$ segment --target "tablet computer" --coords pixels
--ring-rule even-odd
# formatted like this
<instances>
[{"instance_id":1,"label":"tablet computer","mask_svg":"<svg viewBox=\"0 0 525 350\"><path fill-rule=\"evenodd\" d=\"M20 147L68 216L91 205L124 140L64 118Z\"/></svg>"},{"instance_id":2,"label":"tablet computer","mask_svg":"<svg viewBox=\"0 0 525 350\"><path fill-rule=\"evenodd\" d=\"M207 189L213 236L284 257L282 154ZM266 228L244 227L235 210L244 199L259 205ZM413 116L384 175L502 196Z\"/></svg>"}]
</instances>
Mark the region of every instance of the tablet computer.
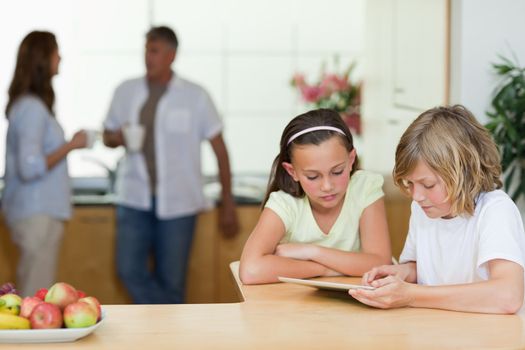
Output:
<instances>
[{"instance_id":1,"label":"tablet computer","mask_svg":"<svg viewBox=\"0 0 525 350\"><path fill-rule=\"evenodd\" d=\"M317 280L305 279L294 278L284 277L277 277L281 282L292 283L312 287L320 289L332 290L343 291L347 291L350 289L360 289L373 290L376 288L369 286L352 284L331 282Z\"/></svg>"}]
</instances>

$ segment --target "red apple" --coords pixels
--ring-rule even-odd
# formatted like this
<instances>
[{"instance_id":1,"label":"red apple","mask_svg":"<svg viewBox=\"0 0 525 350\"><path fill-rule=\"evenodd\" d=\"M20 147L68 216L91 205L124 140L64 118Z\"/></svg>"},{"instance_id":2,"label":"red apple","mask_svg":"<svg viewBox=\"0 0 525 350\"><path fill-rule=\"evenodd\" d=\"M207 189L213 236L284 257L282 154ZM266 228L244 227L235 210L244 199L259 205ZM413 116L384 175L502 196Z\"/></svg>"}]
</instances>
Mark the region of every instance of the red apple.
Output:
<instances>
[{"instance_id":1,"label":"red apple","mask_svg":"<svg viewBox=\"0 0 525 350\"><path fill-rule=\"evenodd\" d=\"M101 307L100 303L97 298L96 298L92 296L88 296L88 297L81 298L77 301L87 303L92 306L95 310L97 314L97 321L101 319Z\"/></svg>"},{"instance_id":2,"label":"red apple","mask_svg":"<svg viewBox=\"0 0 525 350\"><path fill-rule=\"evenodd\" d=\"M32 329L42 329L61 328L63 323L63 319L62 314L60 308L56 305L46 302L42 302L34 307L29 319Z\"/></svg>"},{"instance_id":3,"label":"red apple","mask_svg":"<svg viewBox=\"0 0 525 350\"><path fill-rule=\"evenodd\" d=\"M26 318L29 318L33 310L38 304L43 303L43 301L37 297L32 296L28 296L28 297L23 298L20 310L20 314L19 315Z\"/></svg>"},{"instance_id":4,"label":"red apple","mask_svg":"<svg viewBox=\"0 0 525 350\"><path fill-rule=\"evenodd\" d=\"M78 298L77 290L72 286L64 282L58 282L53 285L48 291L45 298L45 301L56 305L63 311L67 305L76 302Z\"/></svg>"},{"instance_id":5,"label":"red apple","mask_svg":"<svg viewBox=\"0 0 525 350\"><path fill-rule=\"evenodd\" d=\"M45 299L45 297L48 291L48 289L46 288L41 288L36 292L34 296L42 300L43 302Z\"/></svg>"},{"instance_id":6,"label":"red apple","mask_svg":"<svg viewBox=\"0 0 525 350\"><path fill-rule=\"evenodd\" d=\"M79 298L83 298L87 296L87 295L84 291L80 290L77 290L77 294Z\"/></svg>"},{"instance_id":7,"label":"red apple","mask_svg":"<svg viewBox=\"0 0 525 350\"><path fill-rule=\"evenodd\" d=\"M89 304L85 302L75 302L67 305L64 311L64 323L67 328L79 328L88 327L96 324L97 320L97 313L95 309Z\"/></svg>"}]
</instances>

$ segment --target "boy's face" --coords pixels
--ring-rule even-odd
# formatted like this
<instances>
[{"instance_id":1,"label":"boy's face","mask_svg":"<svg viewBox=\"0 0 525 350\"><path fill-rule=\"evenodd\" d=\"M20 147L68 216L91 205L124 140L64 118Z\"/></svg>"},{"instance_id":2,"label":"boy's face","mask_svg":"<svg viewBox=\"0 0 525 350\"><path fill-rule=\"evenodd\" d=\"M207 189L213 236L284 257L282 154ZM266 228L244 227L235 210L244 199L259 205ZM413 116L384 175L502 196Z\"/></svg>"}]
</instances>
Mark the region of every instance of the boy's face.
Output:
<instances>
[{"instance_id":1,"label":"boy's face","mask_svg":"<svg viewBox=\"0 0 525 350\"><path fill-rule=\"evenodd\" d=\"M419 160L415 168L405 179L406 184L411 194L413 200L417 202L424 211L427 216L431 218L451 218L451 200L446 201L447 193L445 185L441 177L430 169L426 162Z\"/></svg>"}]
</instances>

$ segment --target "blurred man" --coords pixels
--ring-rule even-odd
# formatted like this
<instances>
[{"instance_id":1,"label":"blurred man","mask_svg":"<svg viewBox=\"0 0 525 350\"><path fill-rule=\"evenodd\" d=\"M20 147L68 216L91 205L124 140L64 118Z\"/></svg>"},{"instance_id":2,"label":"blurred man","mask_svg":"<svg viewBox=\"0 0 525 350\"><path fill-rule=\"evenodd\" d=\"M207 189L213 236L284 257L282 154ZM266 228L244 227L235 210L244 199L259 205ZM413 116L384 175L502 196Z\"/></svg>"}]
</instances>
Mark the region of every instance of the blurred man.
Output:
<instances>
[{"instance_id":1,"label":"blurred man","mask_svg":"<svg viewBox=\"0 0 525 350\"><path fill-rule=\"evenodd\" d=\"M116 89L104 126L104 143L110 147L126 146L130 141L123 132L130 125L141 125L144 131L144 140L138 152L128 148L119 166L116 185L117 200L117 269L135 304L184 303L186 271L197 215L207 205L202 190L200 149L202 140L209 140L218 161L219 175L222 187L222 199L220 205L220 225L224 236L234 236L239 229L231 190L231 179L228 155L221 133L222 125L215 107L207 92L201 87L182 78L171 69L177 53L178 41L174 31L167 27L154 27L147 33L145 54L146 76L126 81ZM151 255L154 263L150 267Z\"/></svg>"}]
</instances>

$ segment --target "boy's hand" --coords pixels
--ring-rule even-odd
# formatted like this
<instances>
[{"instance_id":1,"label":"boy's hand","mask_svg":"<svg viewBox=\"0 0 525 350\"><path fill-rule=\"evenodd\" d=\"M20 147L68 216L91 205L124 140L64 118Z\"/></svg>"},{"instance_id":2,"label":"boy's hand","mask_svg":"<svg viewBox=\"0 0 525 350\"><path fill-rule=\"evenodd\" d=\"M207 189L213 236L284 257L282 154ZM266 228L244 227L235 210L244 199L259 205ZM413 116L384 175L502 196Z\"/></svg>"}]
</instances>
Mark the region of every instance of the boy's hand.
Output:
<instances>
[{"instance_id":1,"label":"boy's hand","mask_svg":"<svg viewBox=\"0 0 525 350\"><path fill-rule=\"evenodd\" d=\"M385 309L409 306L413 300L411 291L416 285L405 282L399 276L391 275L381 279L374 280L371 285L377 288L375 290L355 289L350 289L349 294L356 299L365 304L378 308Z\"/></svg>"},{"instance_id":2,"label":"boy's hand","mask_svg":"<svg viewBox=\"0 0 525 350\"><path fill-rule=\"evenodd\" d=\"M376 267L369 271L364 274L362 280L362 284L365 285L377 287L373 282L377 280L389 276L397 276L400 280L405 281L408 279L411 274L413 268L411 264L401 264L399 265L385 265Z\"/></svg>"}]
</instances>

